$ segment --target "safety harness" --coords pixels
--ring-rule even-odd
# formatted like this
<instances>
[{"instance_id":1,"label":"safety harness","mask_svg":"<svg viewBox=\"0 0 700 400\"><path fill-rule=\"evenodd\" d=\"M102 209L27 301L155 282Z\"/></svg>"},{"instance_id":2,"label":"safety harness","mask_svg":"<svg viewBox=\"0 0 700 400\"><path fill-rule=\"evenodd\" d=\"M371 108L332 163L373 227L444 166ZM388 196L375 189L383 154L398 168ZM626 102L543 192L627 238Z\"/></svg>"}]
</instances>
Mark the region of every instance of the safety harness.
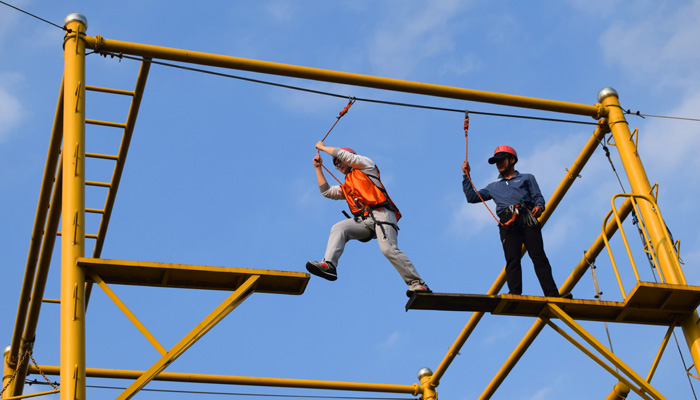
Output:
<instances>
[{"instance_id":1,"label":"safety harness","mask_svg":"<svg viewBox=\"0 0 700 400\"><path fill-rule=\"evenodd\" d=\"M341 184L342 189L351 211L356 220L363 220L370 217L374 224L379 226L382 231L384 239L386 239L386 233L384 225L388 225L393 227L398 231L399 229L397 225L393 223L384 221L378 221L375 217L373 211L379 208L383 208L393 212L397 221L401 218L401 214L397 207L390 198L379 177L379 168L375 165L377 172L377 176L371 175L355 168L346 176L345 183ZM376 236L376 232L372 230L373 236L369 240Z\"/></svg>"}]
</instances>

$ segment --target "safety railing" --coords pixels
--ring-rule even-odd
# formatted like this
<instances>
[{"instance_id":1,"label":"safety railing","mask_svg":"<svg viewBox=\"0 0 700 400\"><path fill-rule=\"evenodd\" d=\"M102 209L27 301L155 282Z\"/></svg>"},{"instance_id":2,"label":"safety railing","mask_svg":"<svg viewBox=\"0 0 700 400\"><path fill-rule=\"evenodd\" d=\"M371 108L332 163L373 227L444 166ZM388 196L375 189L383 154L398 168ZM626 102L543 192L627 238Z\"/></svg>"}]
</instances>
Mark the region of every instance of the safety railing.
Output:
<instances>
[{"instance_id":1,"label":"safety railing","mask_svg":"<svg viewBox=\"0 0 700 400\"><path fill-rule=\"evenodd\" d=\"M656 196L649 194L642 195L636 194L621 193L614 195L611 199L611 209L606 216L603 223L603 233L609 219L613 216L618 227L624 247L630 262L631 267L637 282L642 281L625 233L622 224L622 220L615 206L615 200L622 197L630 199L633 203L634 211L638 217L639 228L644 242L644 251L649 257L654 269L658 272L661 283L669 283L663 272L663 269L659 267L659 263L654 246L649 237L644 221L639 212L638 201L646 201L653 207L654 214L662 226L666 226L656 201ZM627 298L627 294L624 288L623 282L608 239L605 235L602 235L622 296L623 300ZM663 231L665 241L673 244L673 248L677 256L680 246L680 242L673 243L667 229ZM653 190L659 186L655 183ZM672 268L678 267L674 264Z\"/></svg>"}]
</instances>

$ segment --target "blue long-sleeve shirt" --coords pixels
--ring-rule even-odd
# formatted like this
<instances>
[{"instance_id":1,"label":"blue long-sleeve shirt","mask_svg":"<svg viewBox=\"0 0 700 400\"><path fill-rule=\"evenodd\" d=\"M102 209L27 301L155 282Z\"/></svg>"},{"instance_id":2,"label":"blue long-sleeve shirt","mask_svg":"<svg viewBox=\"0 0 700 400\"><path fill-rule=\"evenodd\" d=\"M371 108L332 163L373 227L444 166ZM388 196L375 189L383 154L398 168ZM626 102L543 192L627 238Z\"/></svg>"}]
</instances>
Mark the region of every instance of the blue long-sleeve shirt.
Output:
<instances>
[{"instance_id":1,"label":"blue long-sleeve shirt","mask_svg":"<svg viewBox=\"0 0 700 400\"><path fill-rule=\"evenodd\" d=\"M545 204L545 200L540 190L534 175L526 173L522 174L516 170L514 176L509 179L505 179L500 173L497 181L490 183L484 188L478 191L484 201L493 199L496 204L496 213L500 216L502 212L512 205L523 203L531 205L533 207L540 206L544 212ZM477 203L481 201L474 188L470 182L468 177L464 174L463 179L463 188L466 198L469 203Z\"/></svg>"}]
</instances>

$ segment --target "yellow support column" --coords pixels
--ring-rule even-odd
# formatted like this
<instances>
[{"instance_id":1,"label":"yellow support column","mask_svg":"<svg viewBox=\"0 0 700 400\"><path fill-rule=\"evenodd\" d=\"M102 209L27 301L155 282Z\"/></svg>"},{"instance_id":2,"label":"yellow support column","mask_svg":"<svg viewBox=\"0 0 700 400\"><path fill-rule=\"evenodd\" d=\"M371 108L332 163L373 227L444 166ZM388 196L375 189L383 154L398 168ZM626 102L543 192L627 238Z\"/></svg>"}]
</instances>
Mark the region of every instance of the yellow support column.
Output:
<instances>
[{"instance_id":1,"label":"yellow support column","mask_svg":"<svg viewBox=\"0 0 700 400\"><path fill-rule=\"evenodd\" d=\"M626 399L630 391L630 388L622 382L618 382L614 387L610 394L606 398L605 400L622 400Z\"/></svg>"},{"instance_id":2,"label":"yellow support column","mask_svg":"<svg viewBox=\"0 0 700 400\"><path fill-rule=\"evenodd\" d=\"M425 367L420 369L418 373L418 377L421 387L421 395L420 400L437 400L437 391L435 390L436 386L432 381L433 372L430 368Z\"/></svg>"},{"instance_id":3,"label":"yellow support column","mask_svg":"<svg viewBox=\"0 0 700 400\"><path fill-rule=\"evenodd\" d=\"M60 400L82 400L86 399L85 384L85 274L77 265L77 259L84 256L85 186L85 50L84 32L87 28L87 20L82 14L72 13L64 21L64 25L68 30L64 40L64 105L63 180L61 276L61 363L60 367L61 385Z\"/></svg>"},{"instance_id":4,"label":"yellow support column","mask_svg":"<svg viewBox=\"0 0 700 400\"><path fill-rule=\"evenodd\" d=\"M632 193L638 195L647 195L652 193L652 189L640 159L637 149L620 104L617 92L611 88L603 88L598 95L598 100L605 106L611 131L632 189ZM661 271L668 284L687 285L674 247L668 237L666 227L661 221L653 205L646 202L639 202L639 209L655 252L658 258ZM696 324L699 320L697 310L680 322L695 366L700 365L700 327Z\"/></svg>"}]
</instances>

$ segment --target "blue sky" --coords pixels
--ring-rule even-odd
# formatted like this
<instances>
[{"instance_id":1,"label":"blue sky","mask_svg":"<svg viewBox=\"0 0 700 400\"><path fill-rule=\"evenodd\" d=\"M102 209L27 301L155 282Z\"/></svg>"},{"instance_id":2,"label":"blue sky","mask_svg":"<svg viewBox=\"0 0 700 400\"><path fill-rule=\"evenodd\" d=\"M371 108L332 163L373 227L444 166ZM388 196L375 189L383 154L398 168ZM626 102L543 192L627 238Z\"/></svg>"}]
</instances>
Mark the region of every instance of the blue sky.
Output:
<instances>
[{"instance_id":1,"label":"blue sky","mask_svg":"<svg viewBox=\"0 0 700 400\"><path fill-rule=\"evenodd\" d=\"M700 103L699 2L545 0L540 2L416 1L211 1L175 3L152 0L112 2L15 0L11 3L60 25L71 11L86 15L91 36L291 64L593 105L601 88L614 86L624 107L647 114L698 118ZM102 258L303 271L306 260L322 258L329 229L347 205L320 197L313 168L314 145L332 125L345 100L157 66L152 67ZM254 295L174 363L167 371L231 375L412 384L420 367L437 368L471 314L405 310L405 285L374 243L349 243L342 258L336 283L312 278L303 296ZM386 187L403 214L399 244L435 292L486 293L504 264L496 225L482 205L467 205L461 189L464 143L462 114L357 102L325 141L330 145L351 147L378 163ZM9 345L63 67L62 30L0 5L0 222L0 251L2 274L0 341ZM700 235L692 218L700 190L697 178L700 124L689 121L629 116L630 128L639 128L639 152L651 183L659 182L659 205L675 239L679 239L689 284L700 285ZM485 162L497 145L509 144L519 152L518 170L535 174L548 200L592 132L591 126L471 115L469 153L475 184L482 187L496 177L495 168ZM605 398L617 380L547 327L493 397L521 400ZM557 283L562 284L600 230L612 196L622 190L600 147L542 232ZM441 398L476 399L531 325L532 318L485 315L437 387ZM100 289L95 288L88 312L87 367L147 370L159 355ZM227 295L183 290L112 287L166 348L171 347ZM233 71L222 72L351 96L476 111L592 121L586 118ZM614 352L645 377L665 332L665 328L608 324ZM89 56L87 84L133 90L138 62ZM672 341L652 382L668 399L693 398L678 352ZM59 307L48 303L43 307L34 356L40 364L59 365ZM87 118L123 121L128 105L99 94L88 94ZM335 392L154 383L147 387L230 392L340 395ZM604 300L621 299L607 255L595 262ZM87 151L116 152L113 130L89 128ZM624 224L644 279L653 281L633 225ZM523 261L524 294L541 294L528 258ZM45 297L59 298L60 265L54 261ZM576 298L592 299L595 291L589 274L572 291ZM143 392L137 399L195 398L191 395ZM603 323L583 323L601 342L608 343ZM99 180L112 166L96 163L86 174ZM89 389L90 398L117 396L117 390ZM96 193L88 194L88 206L99 208L104 200ZM617 263L630 271L616 237ZM92 384L127 386L129 382L93 380ZM610 147L617 172L624 172L615 149ZM692 363L679 330L678 339L687 363ZM624 272L626 288L634 285L630 272Z\"/></svg>"}]
</instances>

